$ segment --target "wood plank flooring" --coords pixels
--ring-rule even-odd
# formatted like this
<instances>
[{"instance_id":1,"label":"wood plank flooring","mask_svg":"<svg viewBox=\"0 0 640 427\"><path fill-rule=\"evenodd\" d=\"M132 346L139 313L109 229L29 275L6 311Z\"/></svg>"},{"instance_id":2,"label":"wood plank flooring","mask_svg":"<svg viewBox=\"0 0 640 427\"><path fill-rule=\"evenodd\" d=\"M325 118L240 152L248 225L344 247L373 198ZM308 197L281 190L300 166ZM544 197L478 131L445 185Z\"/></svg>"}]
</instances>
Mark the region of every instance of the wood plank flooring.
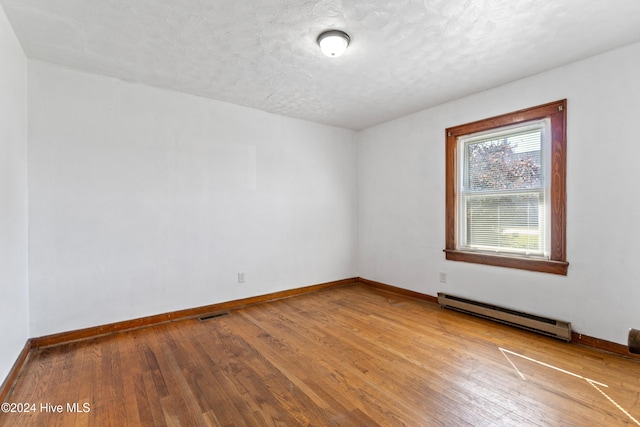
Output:
<instances>
[{"instance_id":1,"label":"wood plank flooring","mask_svg":"<svg viewBox=\"0 0 640 427\"><path fill-rule=\"evenodd\" d=\"M228 316L202 321L193 319L37 350L26 364L8 401L15 407L29 403L29 412L0 414L0 426L482 426L640 426L640 362L562 342L448 310L423 302L356 284L234 310ZM61 404L62 413L48 411Z\"/></svg>"}]
</instances>

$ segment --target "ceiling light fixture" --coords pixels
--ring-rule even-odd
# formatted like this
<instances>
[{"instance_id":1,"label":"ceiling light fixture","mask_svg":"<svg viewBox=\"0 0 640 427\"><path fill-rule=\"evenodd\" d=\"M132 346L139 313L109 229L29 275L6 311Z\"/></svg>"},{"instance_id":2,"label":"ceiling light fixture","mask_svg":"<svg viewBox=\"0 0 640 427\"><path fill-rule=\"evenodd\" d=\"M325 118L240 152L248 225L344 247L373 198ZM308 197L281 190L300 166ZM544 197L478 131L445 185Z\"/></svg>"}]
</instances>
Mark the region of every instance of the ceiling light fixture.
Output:
<instances>
[{"instance_id":1,"label":"ceiling light fixture","mask_svg":"<svg viewBox=\"0 0 640 427\"><path fill-rule=\"evenodd\" d=\"M342 55L346 50L350 41L350 37L345 32L337 30L331 30L321 33L318 37L317 42L320 47L322 52L327 56L332 57L337 57Z\"/></svg>"}]
</instances>

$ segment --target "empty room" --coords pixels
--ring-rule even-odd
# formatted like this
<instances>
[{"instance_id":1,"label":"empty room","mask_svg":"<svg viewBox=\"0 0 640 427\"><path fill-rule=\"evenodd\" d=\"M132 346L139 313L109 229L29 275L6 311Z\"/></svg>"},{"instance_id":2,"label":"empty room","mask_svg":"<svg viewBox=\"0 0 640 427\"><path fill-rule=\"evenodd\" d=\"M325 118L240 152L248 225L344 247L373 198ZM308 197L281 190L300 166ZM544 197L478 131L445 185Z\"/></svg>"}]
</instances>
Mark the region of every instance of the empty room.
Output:
<instances>
[{"instance_id":1,"label":"empty room","mask_svg":"<svg viewBox=\"0 0 640 427\"><path fill-rule=\"evenodd\" d=\"M310 1L154 0L0 0L0 426L640 426L640 223L640 192L638 188L640 101L640 3L636 0L591 1L485 0Z\"/></svg>"}]
</instances>

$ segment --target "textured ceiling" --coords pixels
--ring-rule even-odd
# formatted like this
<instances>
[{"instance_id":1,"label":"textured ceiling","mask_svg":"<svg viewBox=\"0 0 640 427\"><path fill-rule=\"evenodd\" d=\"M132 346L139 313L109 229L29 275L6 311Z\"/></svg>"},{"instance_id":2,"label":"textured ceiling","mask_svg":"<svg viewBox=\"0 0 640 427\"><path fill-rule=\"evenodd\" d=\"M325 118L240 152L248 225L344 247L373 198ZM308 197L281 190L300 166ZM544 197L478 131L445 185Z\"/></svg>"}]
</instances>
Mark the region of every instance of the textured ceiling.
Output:
<instances>
[{"instance_id":1,"label":"textured ceiling","mask_svg":"<svg viewBox=\"0 0 640 427\"><path fill-rule=\"evenodd\" d=\"M0 0L28 57L122 79L193 94L289 116L358 130L416 111L640 40L640 0L314 0ZM315 42L318 34L327 29L342 29L351 36L351 46L341 58L324 58Z\"/></svg>"}]
</instances>

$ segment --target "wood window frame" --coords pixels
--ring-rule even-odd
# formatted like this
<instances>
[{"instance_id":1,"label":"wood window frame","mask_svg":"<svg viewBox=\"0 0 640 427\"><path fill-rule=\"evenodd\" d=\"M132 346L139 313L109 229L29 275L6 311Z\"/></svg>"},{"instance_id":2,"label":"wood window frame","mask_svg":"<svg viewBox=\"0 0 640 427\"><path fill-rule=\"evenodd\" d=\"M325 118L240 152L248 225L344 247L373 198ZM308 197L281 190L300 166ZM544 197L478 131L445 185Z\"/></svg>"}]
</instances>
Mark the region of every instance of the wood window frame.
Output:
<instances>
[{"instance_id":1,"label":"wood window frame","mask_svg":"<svg viewBox=\"0 0 640 427\"><path fill-rule=\"evenodd\" d=\"M446 129L446 247L444 251L448 260L459 261L563 275L567 274L569 264L566 259L566 99L533 107ZM494 130L503 127L540 119L549 119L551 135L551 185L549 205L550 211L550 255L548 260L514 255L499 255L457 249L458 211L457 193L458 185L458 139L463 136L479 132Z\"/></svg>"}]
</instances>

